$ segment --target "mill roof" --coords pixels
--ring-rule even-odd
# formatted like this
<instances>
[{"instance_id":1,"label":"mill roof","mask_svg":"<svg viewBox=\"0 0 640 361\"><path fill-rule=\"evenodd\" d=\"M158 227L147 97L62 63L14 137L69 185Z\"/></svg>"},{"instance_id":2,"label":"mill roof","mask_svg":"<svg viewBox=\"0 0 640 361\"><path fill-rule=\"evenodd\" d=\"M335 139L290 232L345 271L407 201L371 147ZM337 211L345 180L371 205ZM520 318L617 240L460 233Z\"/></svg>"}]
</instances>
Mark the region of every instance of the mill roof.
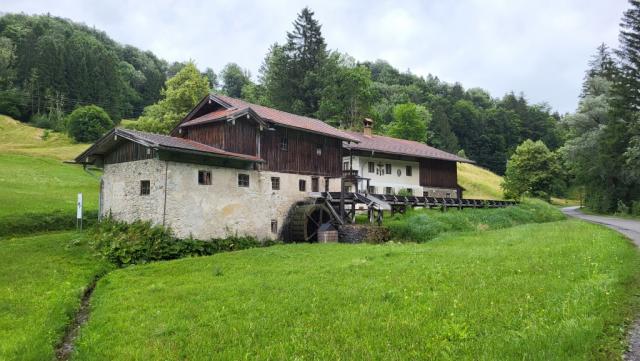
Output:
<instances>
[{"instance_id":1,"label":"mill roof","mask_svg":"<svg viewBox=\"0 0 640 361\"><path fill-rule=\"evenodd\" d=\"M359 132L347 131L350 136L357 139L359 143L343 144L345 148L349 149L396 155L409 156L413 157L435 159L468 163L474 163L473 161L441 150L416 141L394 138L385 136L375 135L369 136Z\"/></svg>"}]
</instances>

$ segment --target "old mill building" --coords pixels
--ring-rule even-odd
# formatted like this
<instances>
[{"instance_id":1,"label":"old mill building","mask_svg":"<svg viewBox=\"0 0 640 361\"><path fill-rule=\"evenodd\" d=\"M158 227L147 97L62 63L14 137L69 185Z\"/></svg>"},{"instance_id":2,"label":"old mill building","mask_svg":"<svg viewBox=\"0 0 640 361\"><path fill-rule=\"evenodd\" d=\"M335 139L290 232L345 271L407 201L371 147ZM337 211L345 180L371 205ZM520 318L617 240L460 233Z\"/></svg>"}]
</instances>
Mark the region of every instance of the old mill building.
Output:
<instances>
[{"instance_id":1,"label":"old mill building","mask_svg":"<svg viewBox=\"0 0 640 361\"><path fill-rule=\"evenodd\" d=\"M281 237L289 213L295 205L308 200L310 195L319 192L330 192L396 193L404 189L417 195L430 194L441 197L461 197L461 189L457 183L456 163L470 161L417 142L372 135L370 120L365 121L364 133L342 131L316 119L296 115L216 94L207 96L177 125L170 135L161 135L119 128L113 129L75 159L77 163L96 165L104 169L100 187L100 214L126 221L141 219L171 227L176 236L205 239L233 234L251 235L262 239Z\"/></svg>"}]
</instances>

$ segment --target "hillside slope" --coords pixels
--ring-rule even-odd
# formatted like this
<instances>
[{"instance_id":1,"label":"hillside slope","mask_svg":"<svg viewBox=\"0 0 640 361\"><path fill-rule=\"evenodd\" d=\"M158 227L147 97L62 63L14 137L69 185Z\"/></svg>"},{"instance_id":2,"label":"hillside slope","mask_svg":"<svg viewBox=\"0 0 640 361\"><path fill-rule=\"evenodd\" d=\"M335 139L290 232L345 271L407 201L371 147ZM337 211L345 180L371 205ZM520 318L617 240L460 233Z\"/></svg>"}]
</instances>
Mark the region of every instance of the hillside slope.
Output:
<instances>
[{"instance_id":1,"label":"hillside slope","mask_svg":"<svg viewBox=\"0 0 640 361\"><path fill-rule=\"evenodd\" d=\"M99 174L89 174L78 165L64 164L62 160L70 160L87 148L88 144L75 144L64 134L51 132L43 141L44 130L27 125L9 117L0 115L0 237L10 234L30 232L37 230L63 229L74 225L77 193L83 192L86 214L95 213L98 206Z\"/></svg>"},{"instance_id":2,"label":"hillside slope","mask_svg":"<svg viewBox=\"0 0 640 361\"><path fill-rule=\"evenodd\" d=\"M488 170L475 165L463 163L458 163L458 183L465 188L464 194L464 198L489 199L503 199L504 195L500 185L503 179L501 176L499 176Z\"/></svg>"},{"instance_id":3,"label":"hillside slope","mask_svg":"<svg viewBox=\"0 0 640 361\"><path fill-rule=\"evenodd\" d=\"M33 127L4 115L0 115L0 154L18 154L31 156L52 158L62 160L70 160L74 158L87 148L89 144L79 144L75 143L65 134L50 131L48 136L44 136L46 131L44 129Z\"/></svg>"}]
</instances>

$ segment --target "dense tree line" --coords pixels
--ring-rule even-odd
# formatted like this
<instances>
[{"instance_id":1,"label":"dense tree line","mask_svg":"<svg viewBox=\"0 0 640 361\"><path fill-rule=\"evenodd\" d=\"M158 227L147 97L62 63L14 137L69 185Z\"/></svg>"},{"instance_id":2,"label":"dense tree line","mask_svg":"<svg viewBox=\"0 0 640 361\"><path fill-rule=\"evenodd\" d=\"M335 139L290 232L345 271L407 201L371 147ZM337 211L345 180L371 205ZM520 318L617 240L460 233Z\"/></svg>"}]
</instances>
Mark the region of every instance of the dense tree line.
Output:
<instances>
[{"instance_id":1,"label":"dense tree line","mask_svg":"<svg viewBox=\"0 0 640 361\"><path fill-rule=\"evenodd\" d=\"M256 84L252 81L249 73L232 63L223 70L223 85L221 90L232 96L240 96L247 100L286 111L319 118L341 128L358 129L364 117L375 119L374 127L377 133L412 138L451 152L461 152L481 165L501 174L505 171L506 161L520 143L526 139L541 140L553 151L563 144L562 133L559 124L560 116L544 104L530 104L523 96L510 93L499 99L478 88L466 89L460 84L448 84L431 75L423 77L408 72L401 72L385 61L359 62L345 54L329 50L321 32L321 26L310 9L304 7L293 24L293 30L287 34L285 43L272 45L264 60ZM414 107L398 108L399 105L417 105ZM428 129L423 135L422 127ZM416 127L413 133L409 127Z\"/></svg>"},{"instance_id":2,"label":"dense tree line","mask_svg":"<svg viewBox=\"0 0 640 361\"><path fill-rule=\"evenodd\" d=\"M201 72L190 62L170 64L149 52L116 43L103 32L56 17L7 14L0 18L0 112L50 128L66 130L66 114L81 105L95 104L103 107L116 124L121 118L139 118L138 124L126 123L130 127L157 132L168 132L187 111L196 98L209 91L216 91L294 113L316 117L341 128L360 129L363 117L373 118L376 133L422 141L448 151L462 154L498 173L504 173L507 159L525 139L542 140L552 151L562 145L562 128L557 125L560 117L545 104L530 104L524 96L510 93L496 99L480 88L465 89L460 83L448 84L431 75L424 77L400 71L383 60L359 62L348 55L329 49L322 35L322 28L310 9L303 8L283 44L273 43L265 57L255 82L250 72L234 63L227 64L218 75L209 67Z\"/></svg>"},{"instance_id":3,"label":"dense tree line","mask_svg":"<svg viewBox=\"0 0 640 361\"><path fill-rule=\"evenodd\" d=\"M565 118L563 124L567 131L568 140L562 150L566 164L575 183L583 187L586 204L597 211L610 212L632 212L640 215L640 57L640 41L640 1L630 0L630 9L623 14L619 39L620 47L613 52L603 44L597 50L586 73L581 96L577 111Z\"/></svg>"},{"instance_id":4,"label":"dense tree line","mask_svg":"<svg viewBox=\"0 0 640 361\"><path fill-rule=\"evenodd\" d=\"M112 118L133 117L140 115L144 107L157 101L168 74L168 64L154 55L131 46L123 46L110 39L104 32L64 19L46 15L34 16L19 14L6 14L0 18L0 112L25 120L33 118L55 128L61 128L60 122L64 115L81 105L95 104L105 109Z\"/></svg>"}]
</instances>

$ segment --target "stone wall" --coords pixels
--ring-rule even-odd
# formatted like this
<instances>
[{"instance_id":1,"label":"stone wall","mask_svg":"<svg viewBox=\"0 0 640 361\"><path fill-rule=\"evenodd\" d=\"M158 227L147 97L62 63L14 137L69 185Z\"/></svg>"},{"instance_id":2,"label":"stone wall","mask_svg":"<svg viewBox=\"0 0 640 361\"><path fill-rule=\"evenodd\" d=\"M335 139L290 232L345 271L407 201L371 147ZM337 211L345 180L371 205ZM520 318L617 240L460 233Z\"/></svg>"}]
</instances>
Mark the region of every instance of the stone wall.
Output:
<instances>
[{"instance_id":1,"label":"stone wall","mask_svg":"<svg viewBox=\"0 0 640 361\"><path fill-rule=\"evenodd\" d=\"M243 170L157 160L157 159L105 165L102 214L110 213L117 219L128 221L139 219L151 220L154 224L164 224L171 227L176 236L203 239L239 234L272 239L277 238L282 229L287 213L294 204L307 198L311 187L311 176L273 172ZM211 171L211 185L198 184L198 170ZM151 180L151 191L149 195L140 195L140 180ZM249 187L238 187L238 173L249 174ZM280 177L280 190L272 190L271 177ZM306 180L306 191L299 191L299 179ZM320 177L319 182L320 190L324 189L325 178ZM277 233L272 232L272 221L277 222ZM166 175L166 196L165 193L165 173Z\"/></svg>"},{"instance_id":2,"label":"stone wall","mask_svg":"<svg viewBox=\"0 0 640 361\"><path fill-rule=\"evenodd\" d=\"M424 187L423 190L425 196L440 198L457 198L457 193L458 193L456 189L444 188L428 187Z\"/></svg>"}]
</instances>

